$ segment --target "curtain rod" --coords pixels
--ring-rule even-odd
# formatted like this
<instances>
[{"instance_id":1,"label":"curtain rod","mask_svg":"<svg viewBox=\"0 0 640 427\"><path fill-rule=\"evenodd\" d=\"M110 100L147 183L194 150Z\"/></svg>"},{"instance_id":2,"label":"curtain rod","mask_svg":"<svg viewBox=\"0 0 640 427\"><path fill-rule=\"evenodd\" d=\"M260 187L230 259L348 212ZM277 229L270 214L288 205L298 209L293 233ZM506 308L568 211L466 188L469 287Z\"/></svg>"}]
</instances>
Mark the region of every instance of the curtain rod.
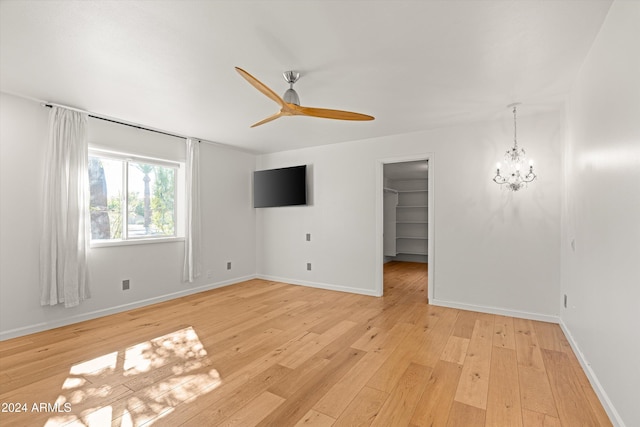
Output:
<instances>
[{"instance_id":1,"label":"curtain rod","mask_svg":"<svg viewBox=\"0 0 640 427\"><path fill-rule=\"evenodd\" d=\"M129 123L123 122L113 119L97 116L87 111L60 105L51 103L40 103L44 107L51 108L55 106L75 111L82 113L88 114L88 117L114 123L131 127L142 130L149 131L173 137L184 139L188 139L187 137L170 133L133 124Z\"/></svg>"},{"instance_id":2,"label":"curtain rod","mask_svg":"<svg viewBox=\"0 0 640 427\"><path fill-rule=\"evenodd\" d=\"M87 114L89 117L139 129L154 132L165 135L182 139L192 139L199 142L238 152L242 152L255 155L257 153L250 149L241 148L218 142L211 141L204 139L197 138L174 134L155 129L149 128L135 124L125 122L115 119L97 115L88 111L55 103L45 101L32 98L26 98L39 103L41 106L51 108L55 106L82 113ZM21 95L15 95L18 96L25 97Z\"/></svg>"}]
</instances>

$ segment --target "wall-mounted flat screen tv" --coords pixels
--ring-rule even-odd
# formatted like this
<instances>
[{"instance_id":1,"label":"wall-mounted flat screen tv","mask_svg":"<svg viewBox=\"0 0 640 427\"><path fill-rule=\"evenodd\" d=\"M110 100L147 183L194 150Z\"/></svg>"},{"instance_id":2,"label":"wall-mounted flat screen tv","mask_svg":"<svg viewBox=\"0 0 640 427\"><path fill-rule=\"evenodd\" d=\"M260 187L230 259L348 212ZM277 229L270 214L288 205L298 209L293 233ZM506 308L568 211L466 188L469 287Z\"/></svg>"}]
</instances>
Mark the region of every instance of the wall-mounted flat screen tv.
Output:
<instances>
[{"instance_id":1,"label":"wall-mounted flat screen tv","mask_svg":"<svg viewBox=\"0 0 640 427\"><path fill-rule=\"evenodd\" d=\"M254 196L254 208L260 208L299 205L307 205L306 165L258 171L254 172L253 182Z\"/></svg>"}]
</instances>

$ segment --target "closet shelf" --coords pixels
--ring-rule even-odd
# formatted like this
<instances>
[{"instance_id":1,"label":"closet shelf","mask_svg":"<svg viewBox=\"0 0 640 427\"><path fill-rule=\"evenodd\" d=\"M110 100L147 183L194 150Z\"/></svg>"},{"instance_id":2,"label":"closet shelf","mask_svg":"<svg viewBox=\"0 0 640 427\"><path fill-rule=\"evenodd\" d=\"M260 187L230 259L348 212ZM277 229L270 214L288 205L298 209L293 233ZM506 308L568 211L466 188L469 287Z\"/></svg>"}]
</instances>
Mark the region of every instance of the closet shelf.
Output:
<instances>
[{"instance_id":1,"label":"closet shelf","mask_svg":"<svg viewBox=\"0 0 640 427\"><path fill-rule=\"evenodd\" d=\"M385 220L390 219L388 227L394 227L384 234L385 256L400 257L396 260L426 262L429 241L427 229L428 221L428 199L427 180L423 182L401 182L400 188L395 185L390 185L384 190L385 206Z\"/></svg>"}]
</instances>

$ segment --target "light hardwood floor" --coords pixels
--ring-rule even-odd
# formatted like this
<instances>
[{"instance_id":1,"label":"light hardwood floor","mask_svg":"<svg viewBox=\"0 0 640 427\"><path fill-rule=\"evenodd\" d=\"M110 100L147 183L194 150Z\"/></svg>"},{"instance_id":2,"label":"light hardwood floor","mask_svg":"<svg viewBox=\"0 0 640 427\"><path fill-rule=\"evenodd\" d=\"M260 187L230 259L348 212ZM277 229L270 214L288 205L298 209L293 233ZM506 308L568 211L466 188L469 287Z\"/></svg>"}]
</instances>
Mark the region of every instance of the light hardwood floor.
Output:
<instances>
[{"instance_id":1,"label":"light hardwood floor","mask_svg":"<svg viewBox=\"0 0 640 427\"><path fill-rule=\"evenodd\" d=\"M611 424L558 325L426 305L426 265L409 263L388 263L385 269L385 297L377 298L256 280L0 343L0 401L5 409L27 409L22 413L0 412L0 426L102 425L267 426L311 425L316 426L600 426Z\"/></svg>"}]
</instances>

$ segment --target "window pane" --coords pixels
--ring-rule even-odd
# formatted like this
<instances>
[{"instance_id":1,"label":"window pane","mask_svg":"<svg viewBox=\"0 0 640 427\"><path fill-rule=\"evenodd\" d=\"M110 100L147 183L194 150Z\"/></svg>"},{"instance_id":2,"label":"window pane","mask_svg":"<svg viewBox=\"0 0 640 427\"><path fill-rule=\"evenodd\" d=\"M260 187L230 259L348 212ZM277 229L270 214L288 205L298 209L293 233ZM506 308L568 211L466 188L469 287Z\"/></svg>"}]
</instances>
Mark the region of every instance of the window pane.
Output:
<instances>
[{"instance_id":1,"label":"window pane","mask_svg":"<svg viewBox=\"0 0 640 427\"><path fill-rule=\"evenodd\" d=\"M127 225L129 238L139 238L175 236L175 168L154 165L137 162L129 162L128 179L128 218Z\"/></svg>"},{"instance_id":2,"label":"window pane","mask_svg":"<svg viewBox=\"0 0 640 427\"><path fill-rule=\"evenodd\" d=\"M90 198L91 238L95 240L114 239L122 239L122 180L123 162L118 160L89 156Z\"/></svg>"}]
</instances>

